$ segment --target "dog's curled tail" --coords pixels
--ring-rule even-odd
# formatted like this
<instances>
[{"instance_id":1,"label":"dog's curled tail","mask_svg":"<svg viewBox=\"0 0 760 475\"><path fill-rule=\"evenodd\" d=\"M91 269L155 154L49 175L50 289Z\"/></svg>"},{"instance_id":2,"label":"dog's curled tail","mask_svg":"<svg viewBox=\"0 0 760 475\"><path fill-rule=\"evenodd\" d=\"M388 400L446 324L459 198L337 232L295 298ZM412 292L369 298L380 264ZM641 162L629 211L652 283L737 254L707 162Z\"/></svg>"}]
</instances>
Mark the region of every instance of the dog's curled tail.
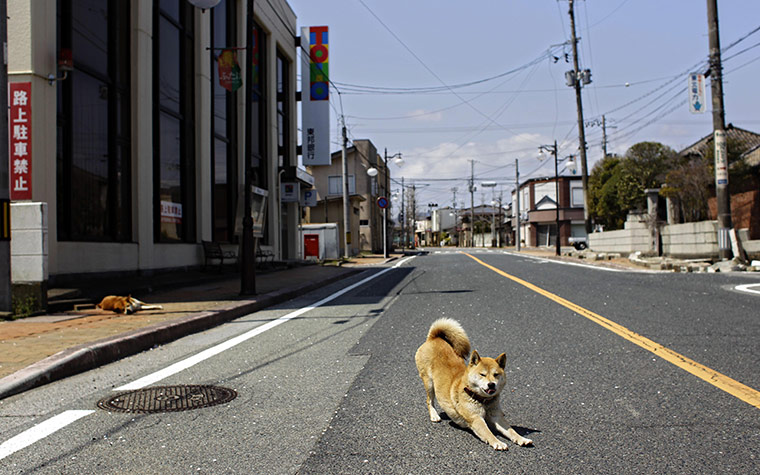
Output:
<instances>
[{"instance_id":1,"label":"dog's curled tail","mask_svg":"<svg viewBox=\"0 0 760 475\"><path fill-rule=\"evenodd\" d=\"M455 353L463 358L467 358L470 353L470 344L469 339L465 331L457 321L449 318L442 318L433 322L428 333L427 340L432 340L436 338L440 338L447 342L453 349Z\"/></svg>"}]
</instances>

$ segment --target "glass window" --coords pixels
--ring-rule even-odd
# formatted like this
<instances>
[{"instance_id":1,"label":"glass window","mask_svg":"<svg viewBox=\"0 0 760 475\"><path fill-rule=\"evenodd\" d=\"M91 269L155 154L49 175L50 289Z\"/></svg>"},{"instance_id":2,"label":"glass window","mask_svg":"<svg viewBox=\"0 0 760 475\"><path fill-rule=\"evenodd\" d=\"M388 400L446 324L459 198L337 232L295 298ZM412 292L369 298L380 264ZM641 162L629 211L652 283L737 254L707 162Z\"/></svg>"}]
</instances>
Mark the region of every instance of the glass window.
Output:
<instances>
[{"instance_id":1,"label":"glass window","mask_svg":"<svg viewBox=\"0 0 760 475\"><path fill-rule=\"evenodd\" d=\"M328 176L328 195L342 195L343 191L342 186L342 176L338 175L339 176ZM349 175L348 179L349 185L349 194L355 194L355 179L354 175Z\"/></svg>"},{"instance_id":2,"label":"glass window","mask_svg":"<svg viewBox=\"0 0 760 475\"><path fill-rule=\"evenodd\" d=\"M229 91L220 84L219 60L225 48L236 46L236 36L234 32L235 18L235 2L223 0L212 11L213 71L212 88L213 100L212 121L214 133L214 143L212 163L212 220L213 224L212 233L213 240L219 242L231 242L235 240L234 231L237 198L236 149L236 115L235 98L245 90L241 87L234 91ZM244 50L232 50L239 65L241 56L244 56Z\"/></svg>"},{"instance_id":3,"label":"glass window","mask_svg":"<svg viewBox=\"0 0 760 475\"><path fill-rule=\"evenodd\" d=\"M582 185L578 186L571 185L571 207L583 207L583 192Z\"/></svg>"},{"instance_id":4,"label":"glass window","mask_svg":"<svg viewBox=\"0 0 760 475\"><path fill-rule=\"evenodd\" d=\"M289 64L286 58L278 53L277 58L277 119L278 141L278 160L279 166L286 166L291 164L289 146L290 136L289 123L290 119L289 112L290 103L289 99Z\"/></svg>"},{"instance_id":5,"label":"glass window","mask_svg":"<svg viewBox=\"0 0 760 475\"><path fill-rule=\"evenodd\" d=\"M57 0L57 33L58 51L65 48L73 50L74 68L67 80L57 82L57 214L58 236L59 240L100 241L131 241L130 105L129 90L129 9L129 2L104 2L97 0Z\"/></svg>"},{"instance_id":6,"label":"glass window","mask_svg":"<svg viewBox=\"0 0 760 475\"><path fill-rule=\"evenodd\" d=\"M154 115L154 154L155 214L154 219L157 242L193 242L195 238L194 131L194 90L193 7L187 2L176 0L162 0L155 13L154 47L155 61L154 91L158 98Z\"/></svg>"},{"instance_id":7,"label":"glass window","mask_svg":"<svg viewBox=\"0 0 760 475\"><path fill-rule=\"evenodd\" d=\"M108 3L101 0L79 0L71 2L72 16L72 49L74 63L79 66L85 66L97 72L106 73L108 69L108 34L109 30L108 13Z\"/></svg>"},{"instance_id":8,"label":"glass window","mask_svg":"<svg viewBox=\"0 0 760 475\"><path fill-rule=\"evenodd\" d=\"M249 125L252 138L252 149L253 185L268 190L266 150L265 131L267 122L264 89L266 71L265 67L266 61L265 54L265 36L260 27L256 26L254 30L253 45L252 86L253 84L252 110L253 123ZM243 80L246 81L245 74ZM267 233L264 233L266 239Z\"/></svg>"}]
</instances>

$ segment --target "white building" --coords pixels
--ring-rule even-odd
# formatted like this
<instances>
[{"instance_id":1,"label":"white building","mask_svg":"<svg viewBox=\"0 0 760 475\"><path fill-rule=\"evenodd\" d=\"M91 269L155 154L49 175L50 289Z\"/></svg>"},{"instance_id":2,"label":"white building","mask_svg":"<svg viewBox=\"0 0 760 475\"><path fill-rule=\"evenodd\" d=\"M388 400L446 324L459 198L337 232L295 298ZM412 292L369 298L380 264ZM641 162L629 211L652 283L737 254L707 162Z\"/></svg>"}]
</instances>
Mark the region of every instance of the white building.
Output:
<instances>
[{"instance_id":1,"label":"white building","mask_svg":"<svg viewBox=\"0 0 760 475\"><path fill-rule=\"evenodd\" d=\"M31 85L30 172L28 179L31 196L21 202L47 203L47 272L52 279L75 275L120 272L151 273L162 269L192 267L203 263L201 240L216 241L237 250L244 178L245 82L253 80L252 184L269 195L260 243L273 251L278 260L297 257L298 203L279 203L279 180L287 178L297 164L296 15L285 0L255 1L254 64L246 68L244 48L237 51L244 86L231 93L219 84L219 59L221 49L246 45L246 0L222 0L216 7L203 11L186 0L142 0L120 1L88 0L8 1L8 82ZM58 60L70 56L74 63L71 71L57 67Z\"/></svg>"}]
</instances>

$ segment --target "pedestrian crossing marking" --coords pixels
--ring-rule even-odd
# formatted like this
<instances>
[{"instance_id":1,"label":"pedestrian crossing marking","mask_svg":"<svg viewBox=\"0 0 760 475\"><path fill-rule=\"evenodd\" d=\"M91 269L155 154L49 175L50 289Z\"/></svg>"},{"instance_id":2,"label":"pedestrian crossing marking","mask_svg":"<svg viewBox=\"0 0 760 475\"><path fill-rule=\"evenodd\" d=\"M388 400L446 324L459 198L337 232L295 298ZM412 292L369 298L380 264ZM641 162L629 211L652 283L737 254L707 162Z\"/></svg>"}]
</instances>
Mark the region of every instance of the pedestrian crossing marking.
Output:
<instances>
[{"instance_id":1,"label":"pedestrian crossing marking","mask_svg":"<svg viewBox=\"0 0 760 475\"><path fill-rule=\"evenodd\" d=\"M531 283L509 274L467 253L462 253L485 267L533 291L550 299L607 329L627 340L647 350L680 368L749 404L760 409L760 392L733 379L707 367L622 326L608 319L541 288Z\"/></svg>"}]
</instances>

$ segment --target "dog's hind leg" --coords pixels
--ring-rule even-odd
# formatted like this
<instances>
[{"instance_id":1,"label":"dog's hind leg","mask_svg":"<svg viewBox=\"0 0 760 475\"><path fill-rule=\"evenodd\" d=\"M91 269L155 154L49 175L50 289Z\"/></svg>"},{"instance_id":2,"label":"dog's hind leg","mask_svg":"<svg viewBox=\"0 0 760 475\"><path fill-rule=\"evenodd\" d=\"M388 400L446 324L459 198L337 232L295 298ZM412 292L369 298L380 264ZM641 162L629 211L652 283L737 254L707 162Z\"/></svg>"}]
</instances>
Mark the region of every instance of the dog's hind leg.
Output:
<instances>
[{"instance_id":1,"label":"dog's hind leg","mask_svg":"<svg viewBox=\"0 0 760 475\"><path fill-rule=\"evenodd\" d=\"M428 375L421 372L420 375L426 390L426 403L430 418L431 422L440 422L441 418L434 406L435 396L435 392L434 385L432 379Z\"/></svg>"}]
</instances>

